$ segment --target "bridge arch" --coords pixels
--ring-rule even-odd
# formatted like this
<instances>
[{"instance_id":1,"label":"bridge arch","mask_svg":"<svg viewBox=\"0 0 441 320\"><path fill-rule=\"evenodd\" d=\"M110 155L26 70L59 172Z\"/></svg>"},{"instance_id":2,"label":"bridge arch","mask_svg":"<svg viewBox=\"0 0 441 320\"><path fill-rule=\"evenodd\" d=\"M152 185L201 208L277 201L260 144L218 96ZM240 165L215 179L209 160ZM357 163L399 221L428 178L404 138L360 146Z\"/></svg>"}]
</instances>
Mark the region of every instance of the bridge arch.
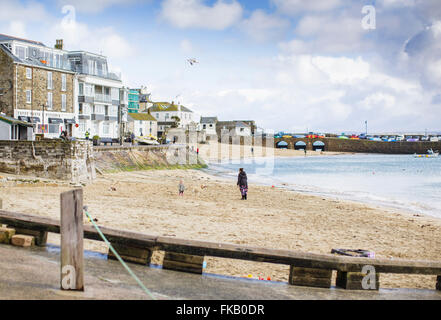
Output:
<instances>
[{"instance_id":1,"label":"bridge arch","mask_svg":"<svg viewBox=\"0 0 441 320\"><path fill-rule=\"evenodd\" d=\"M316 151L320 150L321 151L325 151L325 143L319 140L317 141L315 141L312 146L313 150Z\"/></svg>"},{"instance_id":2,"label":"bridge arch","mask_svg":"<svg viewBox=\"0 0 441 320\"><path fill-rule=\"evenodd\" d=\"M277 148L282 149L288 149L288 143L282 140L283 141L279 141L276 145Z\"/></svg>"},{"instance_id":3,"label":"bridge arch","mask_svg":"<svg viewBox=\"0 0 441 320\"><path fill-rule=\"evenodd\" d=\"M294 148L296 150L305 150L307 148L307 144L303 141L299 141L295 143Z\"/></svg>"}]
</instances>

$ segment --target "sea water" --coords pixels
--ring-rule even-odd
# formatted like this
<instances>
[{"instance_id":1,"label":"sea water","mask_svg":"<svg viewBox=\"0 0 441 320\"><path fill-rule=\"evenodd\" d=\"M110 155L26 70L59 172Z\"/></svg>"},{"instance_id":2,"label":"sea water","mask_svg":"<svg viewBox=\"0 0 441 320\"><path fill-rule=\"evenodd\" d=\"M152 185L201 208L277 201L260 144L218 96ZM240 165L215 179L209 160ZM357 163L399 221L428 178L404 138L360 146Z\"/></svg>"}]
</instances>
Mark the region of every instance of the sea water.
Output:
<instances>
[{"instance_id":1,"label":"sea water","mask_svg":"<svg viewBox=\"0 0 441 320\"><path fill-rule=\"evenodd\" d=\"M435 158L416 158L412 155L388 155L367 154L311 156L301 157L277 157L270 160L238 160L219 163L211 163L208 168L212 173L233 178L237 176L238 168L243 167L247 173L249 183L257 183L287 188L300 192L391 207L413 212L426 214L441 218L441 157Z\"/></svg>"}]
</instances>

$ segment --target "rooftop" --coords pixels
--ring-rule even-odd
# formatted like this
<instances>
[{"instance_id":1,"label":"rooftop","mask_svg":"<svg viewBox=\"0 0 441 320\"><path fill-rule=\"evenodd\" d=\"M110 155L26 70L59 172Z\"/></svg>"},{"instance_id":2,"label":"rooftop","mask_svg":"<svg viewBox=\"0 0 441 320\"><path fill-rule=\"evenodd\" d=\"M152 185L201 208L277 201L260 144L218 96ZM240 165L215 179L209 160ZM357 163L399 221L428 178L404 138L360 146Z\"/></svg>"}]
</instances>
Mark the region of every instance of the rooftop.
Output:
<instances>
[{"instance_id":1,"label":"rooftop","mask_svg":"<svg viewBox=\"0 0 441 320\"><path fill-rule=\"evenodd\" d=\"M9 41L11 40L20 41L36 45L45 46L42 42L34 41L35 40L30 40L22 38L11 36L3 34L0 34L0 42L3 41Z\"/></svg>"},{"instance_id":2,"label":"rooftop","mask_svg":"<svg viewBox=\"0 0 441 320\"><path fill-rule=\"evenodd\" d=\"M129 113L128 116L129 120L132 119L132 120L149 121L157 121L153 116L147 113Z\"/></svg>"},{"instance_id":3,"label":"rooftop","mask_svg":"<svg viewBox=\"0 0 441 320\"><path fill-rule=\"evenodd\" d=\"M175 111L192 112L194 112L184 106L180 106L166 102L153 102L153 106L149 108L150 111L157 112L165 112L163 111L171 112ZM180 107L180 111L179 109Z\"/></svg>"},{"instance_id":4,"label":"rooftop","mask_svg":"<svg viewBox=\"0 0 441 320\"><path fill-rule=\"evenodd\" d=\"M214 123L218 121L218 118L216 117L201 117L201 121L199 122L204 123Z\"/></svg>"}]
</instances>

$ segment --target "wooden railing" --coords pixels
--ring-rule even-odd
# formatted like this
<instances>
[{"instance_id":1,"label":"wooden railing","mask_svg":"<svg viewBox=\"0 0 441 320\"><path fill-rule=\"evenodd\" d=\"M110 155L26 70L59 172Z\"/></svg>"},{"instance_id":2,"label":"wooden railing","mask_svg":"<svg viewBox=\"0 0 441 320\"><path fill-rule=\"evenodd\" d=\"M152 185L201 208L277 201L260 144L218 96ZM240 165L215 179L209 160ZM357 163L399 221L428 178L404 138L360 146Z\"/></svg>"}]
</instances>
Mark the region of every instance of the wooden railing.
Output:
<instances>
[{"instance_id":1,"label":"wooden railing","mask_svg":"<svg viewBox=\"0 0 441 320\"><path fill-rule=\"evenodd\" d=\"M260 248L232 244L180 239L150 235L104 227L99 228L125 260L148 265L153 251L157 250L166 251L163 268L198 273L202 273L203 256L208 256L289 265L290 269L289 284L330 288L332 271L337 270L337 286L349 289L362 289L362 279L368 276L375 276L371 279L376 279L376 285L368 287L372 289L378 289L380 273L416 274L425 275L437 275L436 289L441 290L441 261L425 261L363 258L299 252L287 250ZM24 234L40 235L36 243L44 246L47 232L60 233L60 222L53 219L25 214L4 211L0 211L0 223L15 228ZM101 241L99 234L91 225L84 225L84 238ZM364 266L370 266L370 274L374 269L375 275L362 273Z\"/></svg>"}]
</instances>

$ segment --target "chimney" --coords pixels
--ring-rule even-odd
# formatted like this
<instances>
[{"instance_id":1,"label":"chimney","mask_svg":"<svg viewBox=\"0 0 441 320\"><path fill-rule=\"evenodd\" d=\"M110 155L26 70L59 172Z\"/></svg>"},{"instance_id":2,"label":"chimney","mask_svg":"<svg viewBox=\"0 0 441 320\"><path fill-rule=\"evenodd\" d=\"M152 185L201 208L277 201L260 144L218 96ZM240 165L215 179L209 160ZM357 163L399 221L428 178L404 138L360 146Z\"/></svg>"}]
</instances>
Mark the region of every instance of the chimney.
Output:
<instances>
[{"instance_id":1,"label":"chimney","mask_svg":"<svg viewBox=\"0 0 441 320\"><path fill-rule=\"evenodd\" d=\"M61 50L63 50L63 39L57 39L56 42L55 48Z\"/></svg>"}]
</instances>

